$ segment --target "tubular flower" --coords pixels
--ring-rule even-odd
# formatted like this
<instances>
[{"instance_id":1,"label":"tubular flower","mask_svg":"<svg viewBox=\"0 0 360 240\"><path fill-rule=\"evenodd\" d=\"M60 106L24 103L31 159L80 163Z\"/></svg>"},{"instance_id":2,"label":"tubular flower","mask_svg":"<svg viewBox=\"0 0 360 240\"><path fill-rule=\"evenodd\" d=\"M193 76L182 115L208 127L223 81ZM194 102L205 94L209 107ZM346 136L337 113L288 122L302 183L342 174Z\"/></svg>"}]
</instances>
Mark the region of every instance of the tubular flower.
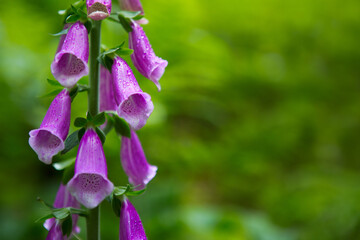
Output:
<instances>
[{"instance_id":1,"label":"tubular flower","mask_svg":"<svg viewBox=\"0 0 360 240\"><path fill-rule=\"evenodd\" d=\"M129 48L133 49L134 51L131 56L134 65L139 72L145 77L149 79L154 82L160 92L161 88L159 82L160 79L164 73L165 69L168 64L168 62L156 56L142 27L133 21L132 26L133 31L129 33Z\"/></svg>"},{"instance_id":2,"label":"tubular flower","mask_svg":"<svg viewBox=\"0 0 360 240\"><path fill-rule=\"evenodd\" d=\"M80 22L76 22L76 23L69 27L68 33L62 36L60 40L59 46L56 54L54 60L51 65L51 71L55 78L65 87L70 88L74 86L80 78L87 75L89 71L88 66L89 46L88 37L88 33L84 25Z\"/></svg>"},{"instance_id":3,"label":"tubular flower","mask_svg":"<svg viewBox=\"0 0 360 240\"><path fill-rule=\"evenodd\" d=\"M94 20L102 20L106 18L110 15L112 6L111 4L111 0L87 0L86 4L87 4L88 17L89 17Z\"/></svg>"},{"instance_id":4,"label":"tubular flower","mask_svg":"<svg viewBox=\"0 0 360 240\"><path fill-rule=\"evenodd\" d=\"M120 214L120 240L147 240L144 229L142 225L141 220L136 210L129 200L125 198L123 202L122 202Z\"/></svg>"},{"instance_id":5,"label":"tubular flower","mask_svg":"<svg viewBox=\"0 0 360 240\"><path fill-rule=\"evenodd\" d=\"M115 99L117 104L117 112L119 116L123 118L128 122L131 127L137 130L143 127L154 108L151 98L149 94L143 92L140 88L129 66L123 59L119 57L115 57L112 67L112 72L114 88Z\"/></svg>"},{"instance_id":6,"label":"tubular flower","mask_svg":"<svg viewBox=\"0 0 360 240\"><path fill-rule=\"evenodd\" d=\"M119 3L121 10L130 11L141 11L141 14L144 15L144 11L141 3L140 0L119 0Z\"/></svg>"},{"instance_id":7,"label":"tubular flower","mask_svg":"<svg viewBox=\"0 0 360 240\"><path fill-rule=\"evenodd\" d=\"M80 142L75 164L74 175L67 185L69 190L77 200L87 208L93 208L99 205L103 200L107 196L113 191L113 184L107 177L107 170L106 161L101 142L94 129L90 128L87 129Z\"/></svg>"},{"instance_id":8,"label":"tubular flower","mask_svg":"<svg viewBox=\"0 0 360 240\"><path fill-rule=\"evenodd\" d=\"M64 149L65 146L64 143L69 131L71 110L71 99L68 91L65 89L60 92L52 102L41 124L39 129L36 129L29 132L30 137L29 140L29 144L32 148L38 155L38 158L43 162L47 164L51 164L53 156Z\"/></svg>"},{"instance_id":9,"label":"tubular flower","mask_svg":"<svg viewBox=\"0 0 360 240\"><path fill-rule=\"evenodd\" d=\"M69 207L78 208L81 206L80 205L76 200L68 191L65 186L61 184L57 193L53 206L56 208L60 208ZM49 232L47 238L45 239L54 240L58 240L57 239L61 240L65 240L70 239L66 236L63 236L61 228L61 224L54 218L50 218L45 221L44 226ZM78 233L79 233L79 227L77 227L77 225L78 215L74 214L76 215L72 215L73 232Z\"/></svg>"},{"instance_id":10,"label":"tubular flower","mask_svg":"<svg viewBox=\"0 0 360 240\"><path fill-rule=\"evenodd\" d=\"M112 76L110 72L104 67L101 64L100 69L100 86L99 90L100 108L100 112L109 111L116 111L117 107L117 105L114 96L114 89L113 85Z\"/></svg>"},{"instance_id":11,"label":"tubular flower","mask_svg":"<svg viewBox=\"0 0 360 240\"><path fill-rule=\"evenodd\" d=\"M139 190L145 188L146 184L156 176L157 167L150 165L147 161L143 150L140 142L137 135L136 135L135 131L131 130L131 139L124 136L122 137L121 146L121 160L122 166L125 172L129 178L129 182L135 186L137 186L136 190Z\"/></svg>"}]
</instances>

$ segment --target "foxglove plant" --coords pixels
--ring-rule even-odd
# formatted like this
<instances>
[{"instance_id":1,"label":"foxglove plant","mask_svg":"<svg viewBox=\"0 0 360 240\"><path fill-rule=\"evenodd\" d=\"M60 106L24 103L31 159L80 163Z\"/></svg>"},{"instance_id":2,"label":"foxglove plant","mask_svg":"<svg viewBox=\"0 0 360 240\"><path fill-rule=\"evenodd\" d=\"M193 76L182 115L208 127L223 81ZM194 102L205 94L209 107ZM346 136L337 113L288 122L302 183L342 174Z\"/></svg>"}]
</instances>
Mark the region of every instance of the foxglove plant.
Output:
<instances>
[{"instance_id":1,"label":"foxglove plant","mask_svg":"<svg viewBox=\"0 0 360 240\"><path fill-rule=\"evenodd\" d=\"M99 205L106 199L110 201L115 214L120 217L120 240L147 239L139 215L126 196L136 196L145 191L146 186L156 175L157 167L148 163L136 132L145 125L154 108L150 95L142 91L131 69L122 57L130 55L133 63L140 73L154 82L160 91L159 80L164 72L168 62L156 56L140 24L146 22L143 9L139 0L120 0L121 12L111 13L112 4L110 0L78 0L67 9L59 12L64 18L64 26L62 31L56 35L61 35L58 48L51 66L51 72L57 81L47 80L51 85L62 88L52 92L59 93L52 102L39 128L29 132L29 144L37 154L39 159L47 164L52 164L56 170L64 170L62 181L53 206L45 203L51 213L40 219L47 219L43 225L49 231L47 239L68 239L79 232L76 224L79 216L87 218L87 240L100 240ZM113 128L121 138L121 164L130 184L115 187L107 175L107 166L103 146L107 133ZM101 48L101 22L107 19L120 23L122 27L129 35L129 48L124 47L124 42L116 48ZM71 104L80 92L88 92L88 108L86 118L80 117L75 118L74 126L80 128L69 135L71 112ZM84 80L78 81L89 73L89 84L84 84ZM69 151L79 145L76 158Z\"/></svg>"}]
</instances>

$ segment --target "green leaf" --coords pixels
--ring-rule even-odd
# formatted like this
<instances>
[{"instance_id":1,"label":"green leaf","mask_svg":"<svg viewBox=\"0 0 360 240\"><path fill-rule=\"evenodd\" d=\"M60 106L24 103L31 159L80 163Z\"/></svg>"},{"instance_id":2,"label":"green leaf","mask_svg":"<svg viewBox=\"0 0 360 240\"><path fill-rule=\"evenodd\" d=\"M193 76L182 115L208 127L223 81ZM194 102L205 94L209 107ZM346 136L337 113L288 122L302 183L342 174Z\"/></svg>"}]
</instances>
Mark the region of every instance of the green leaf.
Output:
<instances>
[{"instance_id":1,"label":"green leaf","mask_svg":"<svg viewBox=\"0 0 360 240\"><path fill-rule=\"evenodd\" d=\"M104 127L103 131L105 134L106 135L111 131L114 125L114 121L113 117L108 114L106 114L107 121L106 124L105 129Z\"/></svg>"},{"instance_id":2,"label":"green leaf","mask_svg":"<svg viewBox=\"0 0 360 240\"><path fill-rule=\"evenodd\" d=\"M126 195L129 196L138 196L142 194L146 191L146 188L143 188L145 189L134 191L130 191L126 192Z\"/></svg>"},{"instance_id":3,"label":"green leaf","mask_svg":"<svg viewBox=\"0 0 360 240\"><path fill-rule=\"evenodd\" d=\"M88 85L80 84L78 84L78 92L82 92L87 91L90 89Z\"/></svg>"},{"instance_id":4,"label":"green leaf","mask_svg":"<svg viewBox=\"0 0 360 240\"><path fill-rule=\"evenodd\" d=\"M107 69L111 72L112 69L113 59L107 55L100 55L97 59L99 62L101 64Z\"/></svg>"},{"instance_id":5,"label":"green leaf","mask_svg":"<svg viewBox=\"0 0 360 240\"><path fill-rule=\"evenodd\" d=\"M63 89L57 89L53 91L44 95L40 96L40 98L42 98L54 96L58 95Z\"/></svg>"},{"instance_id":6,"label":"green leaf","mask_svg":"<svg viewBox=\"0 0 360 240\"><path fill-rule=\"evenodd\" d=\"M119 18L120 23L124 29L125 30L129 33L130 32L132 32L131 21L129 18L126 18L121 15L118 15L118 20Z\"/></svg>"},{"instance_id":7,"label":"green leaf","mask_svg":"<svg viewBox=\"0 0 360 240\"><path fill-rule=\"evenodd\" d=\"M93 117L90 113L91 112L87 112L87 116L86 117L88 121L92 121Z\"/></svg>"},{"instance_id":8,"label":"green leaf","mask_svg":"<svg viewBox=\"0 0 360 240\"><path fill-rule=\"evenodd\" d=\"M87 119L80 117L79 117L75 119L74 124L75 127L82 127L86 126L88 121L87 120Z\"/></svg>"},{"instance_id":9,"label":"green leaf","mask_svg":"<svg viewBox=\"0 0 360 240\"><path fill-rule=\"evenodd\" d=\"M92 122L95 126L99 126L105 123L106 118L105 117L105 112L102 112L98 114L93 118Z\"/></svg>"},{"instance_id":10,"label":"green leaf","mask_svg":"<svg viewBox=\"0 0 360 240\"><path fill-rule=\"evenodd\" d=\"M121 203L121 202L117 197L112 194L111 197L111 205L114 212L117 217L120 217Z\"/></svg>"},{"instance_id":11,"label":"green leaf","mask_svg":"<svg viewBox=\"0 0 360 240\"><path fill-rule=\"evenodd\" d=\"M78 140L80 143L80 141L82 137L85 133L86 129L84 127L82 128L78 131Z\"/></svg>"},{"instance_id":12,"label":"green leaf","mask_svg":"<svg viewBox=\"0 0 360 240\"><path fill-rule=\"evenodd\" d=\"M141 11L121 11L117 12L117 14L123 16L125 18L134 18L141 14Z\"/></svg>"},{"instance_id":13,"label":"green leaf","mask_svg":"<svg viewBox=\"0 0 360 240\"><path fill-rule=\"evenodd\" d=\"M78 15L72 14L74 15L70 15L66 18L65 22L66 20L66 23L74 23L80 19L80 16Z\"/></svg>"},{"instance_id":14,"label":"green leaf","mask_svg":"<svg viewBox=\"0 0 360 240\"><path fill-rule=\"evenodd\" d=\"M64 161L55 163L54 162L53 167L57 170L63 170L68 167L69 167L76 162L75 161L76 158L71 158Z\"/></svg>"},{"instance_id":15,"label":"green leaf","mask_svg":"<svg viewBox=\"0 0 360 240\"><path fill-rule=\"evenodd\" d=\"M130 188L121 186L117 187L114 187L113 194L117 197L118 197L124 194L128 191L130 190Z\"/></svg>"},{"instance_id":16,"label":"green leaf","mask_svg":"<svg viewBox=\"0 0 360 240\"><path fill-rule=\"evenodd\" d=\"M122 48L116 51L116 53L117 55L122 56L127 56L132 54L134 50L132 49L124 48Z\"/></svg>"},{"instance_id":17,"label":"green leaf","mask_svg":"<svg viewBox=\"0 0 360 240\"><path fill-rule=\"evenodd\" d=\"M65 168L64 173L63 171L62 182L65 186L66 185L74 175L74 163L69 166L70 167Z\"/></svg>"},{"instance_id":18,"label":"green leaf","mask_svg":"<svg viewBox=\"0 0 360 240\"><path fill-rule=\"evenodd\" d=\"M79 144L79 138L78 136L79 130L76 131L69 135L65 141L65 146L64 150L62 150L61 154L64 154L68 152L73 148Z\"/></svg>"},{"instance_id":19,"label":"green leaf","mask_svg":"<svg viewBox=\"0 0 360 240\"><path fill-rule=\"evenodd\" d=\"M72 232L72 218L70 214L62 223L62 226L61 227L63 235L65 235L69 237Z\"/></svg>"},{"instance_id":20,"label":"green leaf","mask_svg":"<svg viewBox=\"0 0 360 240\"><path fill-rule=\"evenodd\" d=\"M53 210L55 208L53 206L49 204L44 201L39 197L37 197L37 201L38 201L44 205L44 206L50 210Z\"/></svg>"},{"instance_id":21,"label":"green leaf","mask_svg":"<svg viewBox=\"0 0 360 240\"><path fill-rule=\"evenodd\" d=\"M99 137L103 145L105 143L106 137L105 133L98 127L96 127L95 130Z\"/></svg>"},{"instance_id":22,"label":"green leaf","mask_svg":"<svg viewBox=\"0 0 360 240\"><path fill-rule=\"evenodd\" d=\"M108 17L106 19L111 21L114 22L119 23L121 22L117 19L113 17Z\"/></svg>"},{"instance_id":23,"label":"green leaf","mask_svg":"<svg viewBox=\"0 0 360 240\"><path fill-rule=\"evenodd\" d=\"M130 128L127 122L123 119L116 115L113 116L114 120L114 124L115 130L116 131L118 135L125 136L129 138L131 138L131 133Z\"/></svg>"},{"instance_id":24,"label":"green leaf","mask_svg":"<svg viewBox=\"0 0 360 240\"><path fill-rule=\"evenodd\" d=\"M80 216L87 217L88 215L88 211L83 209L80 209L69 207L70 213L73 214L78 214Z\"/></svg>"},{"instance_id":25,"label":"green leaf","mask_svg":"<svg viewBox=\"0 0 360 240\"><path fill-rule=\"evenodd\" d=\"M52 36L59 36L67 34L69 29L67 28L68 29L63 29L63 30L59 32L54 34L49 34Z\"/></svg>"},{"instance_id":26,"label":"green leaf","mask_svg":"<svg viewBox=\"0 0 360 240\"><path fill-rule=\"evenodd\" d=\"M92 26L92 22L90 21L86 21L84 24L85 28L86 27L88 34L91 32Z\"/></svg>"},{"instance_id":27,"label":"green leaf","mask_svg":"<svg viewBox=\"0 0 360 240\"><path fill-rule=\"evenodd\" d=\"M61 87L61 85L58 81L49 79L47 79L47 81L50 85L55 86Z\"/></svg>"},{"instance_id":28,"label":"green leaf","mask_svg":"<svg viewBox=\"0 0 360 240\"><path fill-rule=\"evenodd\" d=\"M54 217L53 213L48 213L50 214L45 215L42 217L36 220L35 222L42 222L50 218L53 218Z\"/></svg>"},{"instance_id":29,"label":"green leaf","mask_svg":"<svg viewBox=\"0 0 360 240\"><path fill-rule=\"evenodd\" d=\"M71 98L71 103L77 95L78 91L78 86L77 85L75 86L70 90L69 94Z\"/></svg>"},{"instance_id":30,"label":"green leaf","mask_svg":"<svg viewBox=\"0 0 360 240\"><path fill-rule=\"evenodd\" d=\"M61 220L67 218L69 215L70 217L70 210L67 208L57 208L59 209L54 209L53 212L53 214L56 218Z\"/></svg>"},{"instance_id":31,"label":"green leaf","mask_svg":"<svg viewBox=\"0 0 360 240\"><path fill-rule=\"evenodd\" d=\"M87 17L87 12L86 14L83 10L79 8L77 11L77 14L80 15L81 18L86 19Z\"/></svg>"}]
</instances>

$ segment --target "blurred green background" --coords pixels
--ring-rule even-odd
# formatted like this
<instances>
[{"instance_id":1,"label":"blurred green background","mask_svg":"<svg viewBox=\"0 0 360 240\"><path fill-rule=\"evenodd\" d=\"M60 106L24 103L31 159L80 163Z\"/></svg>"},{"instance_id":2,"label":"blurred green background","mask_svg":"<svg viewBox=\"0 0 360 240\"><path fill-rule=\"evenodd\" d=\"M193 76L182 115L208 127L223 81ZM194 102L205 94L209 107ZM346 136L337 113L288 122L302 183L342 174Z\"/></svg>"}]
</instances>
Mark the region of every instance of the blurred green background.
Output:
<instances>
[{"instance_id":1,"label":"blurred green background","mask_svg":"<svg viewBox=\"0 0 360 240\"><path fill-rule=\"evenodd\" d=\"M360 2L356 0L232 0L226 1L204 0L142 0L146 15L151 23L144 28L157 55L167 60L169 64L161 80L162 90L159 94L153 83L143 77L133 68L142 89L151 94L155 109L147 124L139 133L148 161L159 168L156 178L151 181L145 194L131 199L140 214L149 239L200 240L247 240L360 239L360 46ZM52 78L50 67L59 39L48 34L61 31L61 17L57 15L57 10L67 8L72 1L40 0L1 1L0 12L0 94L1 98L0 131L0 239L45 239L46 231L36 219L42 216L44 209L36 200L37 195L52 204L62 174L41 163L28 145L28 131L38 127L52 99L37 97L53 90L46 82L46 78ZM127 180L120 166L119 155L120 141L112 131L104 146L111 180L117 185L125 185ZM106 201L102 206L102 240L118 239L118 221ZM106 21L103 25L103 42L112 48L127 38L120 25ZM73 105L72 118L85 115L87 103L86 94L76 97ZM84 239L85 227L82 219L80 237Z\"/></svg>"}]
</instances>

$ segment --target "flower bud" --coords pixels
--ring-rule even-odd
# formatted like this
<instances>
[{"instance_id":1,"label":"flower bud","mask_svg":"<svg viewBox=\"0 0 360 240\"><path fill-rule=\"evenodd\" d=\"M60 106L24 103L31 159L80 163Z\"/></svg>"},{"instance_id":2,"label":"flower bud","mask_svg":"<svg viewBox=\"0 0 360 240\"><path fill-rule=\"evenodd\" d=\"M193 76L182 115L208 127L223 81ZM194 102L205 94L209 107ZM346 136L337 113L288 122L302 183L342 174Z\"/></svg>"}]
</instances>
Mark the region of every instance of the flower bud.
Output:
<instances>
[{"instance_id":1,"label":"flower bud","mask_svg":"<svg viewBox=\"0 0 360 240\"><path fill-rule=\"evenodd\" d=\"M158 167L150 165L147 161L142 147L137 135L136 135L135 131L131 130L131 138L123 136L121 143L121 163L123 168L125 172L129 178L129 182L135 186L137 186L136 190L140 190L144 188L150 180L154 178L156 174L157 168Z\"/></svg>"},{"instance_id":2,"label":"flower bud","mask_svg":"<svg viewBox=\"0 0 360 240\"><path fill-rule=\"evenodd\" d=\"M87 208L93 208L99 205L104 199L107 196L113 191L113 183L107 178L107 168L106 161L101 142L97 134L93 128L87 129L80 142L75 164L74 175L67 185L69 190L76 199Z\"/></svg>"},{"instance_id":3,"label":"flower bud","mask_svg":"<svg viewBox=\"0 0 360 240\"><path fill-rule=\"evenodd\" d=\"M39 129L36 129L29 132L30 137L29 140L29 144L32 148L38 155L38 158L43 162L50 165L52 161L52 157L65 148L64 142L68 134L70 125L71 105L71 99L68 91L65 89L60 92L52 102L41 124Z\"/></svg>"},{"instance_id":4,"label":"flower bud","mask_svg":"<svg viewBox=\"0 0 360 240\"><path fill-rule=\"evenodd\" d=\"M89 70L88 67L89 45L88 38L88 34L87 30L81 22L77 22L70 26L67 34L61 37L58 49L54 59L51 65L51 71L54 76L59 82L63 86L69 88L73 87L81 77L88 75Z\"/></svg>"},{"instance_id":5,"label":"flower bud","mask_svg":"<svg viewBox=\"0 0 360 240\"><path fill-rule=\"evenodd\" d=\"M164 73L165 69L168 64L168 62L156 56L145 33L140 25L136 23L132 23L132 27L133 31L129 33L129 48L133 49L134 51L131 56L134 65L139 72L145 77L149 79L154 82L160 92L161 88L159 82L160 79Z\"/></svg>"},{"instance_id":6,"label":"flower bud","mask_svg":"<svg viewBox=\"0 0 360 240\"><path fill-rule=\"evenodd\" d=\"M149 94L143 92L140 88L129 66L123 59L119 57L115 57L112 67L112 72L114 88L115 99L117 104L117 112L119 116L123 118L128 122L131 127L137 130L143 127L154 108L151 98Z\"/></svg>"},{"instance_id":7,"label":"flower bud","mask_svg":"<svg viewBox=\"0 0 360 240\"><path fill-rule=\"evenodd\" d=\"M106 18L110 15L112 6L111 4L111 0L87 0L86 4L87 4L88 17L89 17L94 20L102 20Z\"/></svg>"}]
</instances>

